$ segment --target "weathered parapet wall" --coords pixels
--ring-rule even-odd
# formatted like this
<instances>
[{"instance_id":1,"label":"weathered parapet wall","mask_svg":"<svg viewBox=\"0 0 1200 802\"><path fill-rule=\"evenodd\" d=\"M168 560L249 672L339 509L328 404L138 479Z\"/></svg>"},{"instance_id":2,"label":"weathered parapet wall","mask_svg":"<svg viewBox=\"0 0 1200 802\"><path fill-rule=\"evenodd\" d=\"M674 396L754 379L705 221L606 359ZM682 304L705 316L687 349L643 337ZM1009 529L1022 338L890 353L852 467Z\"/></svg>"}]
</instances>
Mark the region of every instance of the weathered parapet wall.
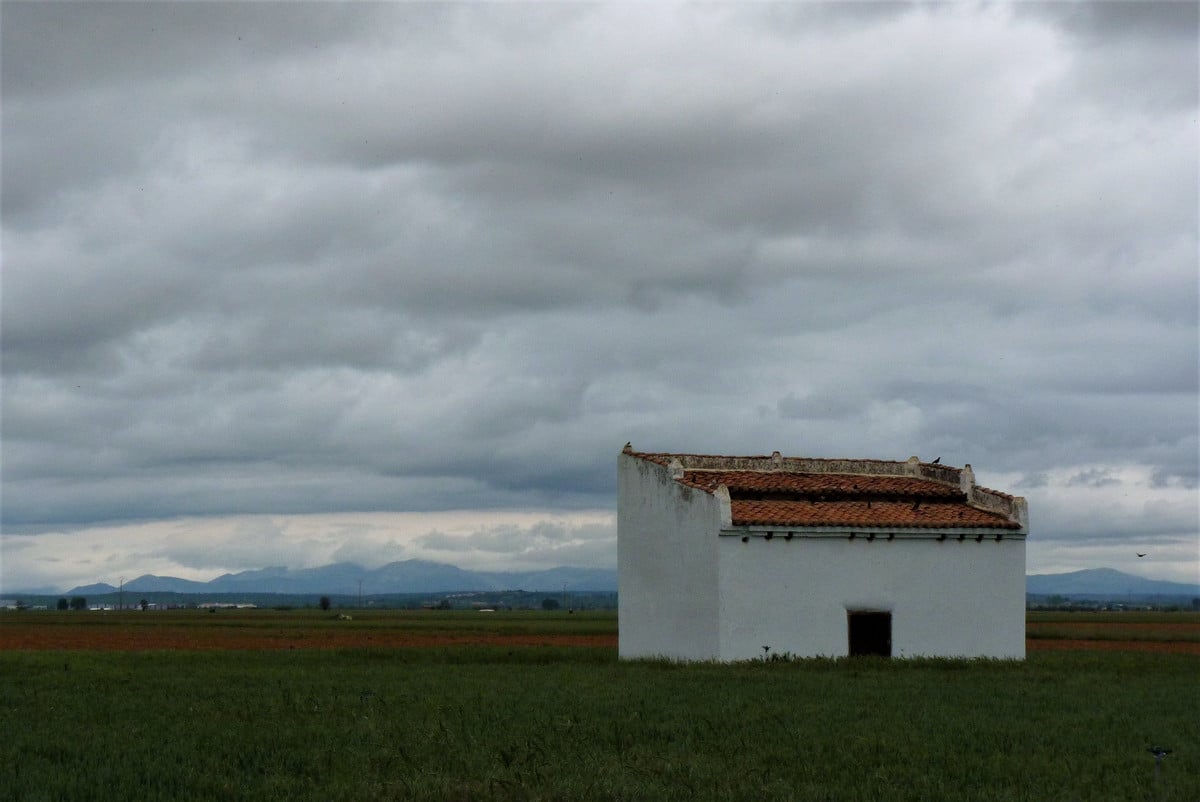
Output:
<instances>
[{"instance_id":1,"label":"weathered parapet wall","mask_svg":"<svg viewBox=\"0 0 1200 802\"><path fill-rule=\"evenodd\" d=\"M919 478L926 479L959 486L967 493L969 486L974 486L974 478L969 464L964 470L940 464L922 462L915 456L910 458L904 463L907 475ZM963 487L964 481L963 473L969 473L969 483L968 487Z\"/></svg>"},{"instance_id":2,"label":"weathered parapet wall","mask_svg":"<svg viewBox=\"0 0 1200 802\"><path fill-rule=\"evenodd\" d=\"M626 452L664 466L669 465L684 470L755 471L777 471L795 473L872 475L881 476L909 476L928 479L959 486L961 469L921 462L915 456L904 462L866 459L841 459L786 457L777 452L769 456L730 456Z\"/></svg>"},{"instance_id":3,"label":"weathered parapet wall","mask_svg":"<svg viewBox=\"0 0 1200 802\"><path fill-rule=\"evenodd\" d=\"M973 470L969 464L961 468L925 462L914 456L904 461L786 457L775 451L772 455L746 456L729 456L684 454L640 453L627 446L623 453L645 459L670 468L673 478L681 478L683 470L772 471L803 473L853 474L879 476L909 476L960 487L971 505L1003 515L1021 524L1023 532L1028 530L1028 507L1024 498L1016 497L976 485Z\"/></svg>"},{"instance_id":4,"label":"weathered parapet wall","mask_svg":"<svg viewBox=\"0 0 1200 802\"><path fill-rule=\"evenodd\" d=\"M857 474L876 475L915 475L904 462L858 459L834 459L783 457L777 452L768 456L729 456L655 453L625 452L665 466L677 461L684 470L767 471L779 471L803 473Z\"/></svg>"},{"instance_id":5,"label":"weathered parapet wall","mask_svg":"<svg viewBox=\"0 0 1200 802\"><path fill-rule=\"evenodd\" d=\"M1027 501L1022 497L1015 497L975 485L967 501L974 506L1004 515L1019 523L1023 532L1027 532L1029 526Z\"/></svg>"}]
</instances>

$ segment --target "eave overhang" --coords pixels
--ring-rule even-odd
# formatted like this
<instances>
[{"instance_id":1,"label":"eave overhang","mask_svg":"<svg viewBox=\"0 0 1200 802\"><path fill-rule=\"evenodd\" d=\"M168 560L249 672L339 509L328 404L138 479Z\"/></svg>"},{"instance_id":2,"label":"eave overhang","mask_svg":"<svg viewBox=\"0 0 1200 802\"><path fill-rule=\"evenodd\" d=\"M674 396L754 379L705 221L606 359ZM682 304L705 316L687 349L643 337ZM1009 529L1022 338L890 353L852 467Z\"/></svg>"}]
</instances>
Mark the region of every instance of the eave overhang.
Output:
<instances>
[{"instance_id":1,"label":"eave overhang","mask_svg":"<svg viewBox=\"0 0 1200 802\"><path fill-rule=\"evenodd\" d=\"M745 539L760 538L766 540L780 539L784 541L810 539L825 539L862 540L866 542L904 540L930 540L947 542L1025 540L1027 534L1024 530L1002 529L993 527L923 528L819 527L750 526L722 526L718 533L720 537L733 537Z\"/></svg>"}]
</instances>

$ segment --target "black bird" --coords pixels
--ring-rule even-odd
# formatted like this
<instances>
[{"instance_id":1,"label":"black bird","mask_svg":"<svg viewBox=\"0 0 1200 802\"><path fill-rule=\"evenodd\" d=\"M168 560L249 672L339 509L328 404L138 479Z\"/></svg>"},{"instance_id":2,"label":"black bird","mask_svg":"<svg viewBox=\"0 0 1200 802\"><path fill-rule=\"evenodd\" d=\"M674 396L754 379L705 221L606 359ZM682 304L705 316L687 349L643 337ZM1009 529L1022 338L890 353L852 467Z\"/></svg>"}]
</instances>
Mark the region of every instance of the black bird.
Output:
<instances>
[{"instance_id":1,"label":"black bird","mask_svg":"<svg viewBox=\"0 0 1200 802\"><path fill-rule=\"evenodd\" d=\"M940 462L941 457L939 456L933 460L931 464L939 464Z\"/></svg>"},{"instance_id":2,"label":"black bird","mask_svg":"<svg viewBox=\"0 0 1200 802\"><path fill-rule=\"evenodd\" d=\"M1140 558L1146 556L1146 553L1137 553L1136 556Z\"/></svg>"}]
</instances>

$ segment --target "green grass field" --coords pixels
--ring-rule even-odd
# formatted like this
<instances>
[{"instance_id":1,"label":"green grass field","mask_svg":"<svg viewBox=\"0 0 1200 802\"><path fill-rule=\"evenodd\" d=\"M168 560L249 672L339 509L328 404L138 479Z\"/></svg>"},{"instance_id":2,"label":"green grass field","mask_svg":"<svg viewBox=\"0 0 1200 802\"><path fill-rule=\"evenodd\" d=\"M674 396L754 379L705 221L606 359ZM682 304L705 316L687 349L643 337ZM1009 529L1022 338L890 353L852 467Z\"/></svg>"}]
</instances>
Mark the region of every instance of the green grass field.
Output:
<instances>
[{"instance_id":1,"label":"green grass field","mask_svg":"<svg viewBox=\"0 0 1200 802\"><path fill-rule=\"evenodd\" d=\"M612 649L454 646L446 648L199 651L0 651L0 800L475 800L479 799L984 800L1200 800L1200 658L1190 655L1125 652L1038 652L1025 662L828 660L723 665L617 661ZM591 632L605 619L558 616L526 619L463 615L440 619L456 627L505 626ZM1174 749L1156 776L1152 744ZM285 620L324 627L326 619L307 614ZM360 622L363 627L387 625L383 618Z\"/></svg>"}]
</instances>

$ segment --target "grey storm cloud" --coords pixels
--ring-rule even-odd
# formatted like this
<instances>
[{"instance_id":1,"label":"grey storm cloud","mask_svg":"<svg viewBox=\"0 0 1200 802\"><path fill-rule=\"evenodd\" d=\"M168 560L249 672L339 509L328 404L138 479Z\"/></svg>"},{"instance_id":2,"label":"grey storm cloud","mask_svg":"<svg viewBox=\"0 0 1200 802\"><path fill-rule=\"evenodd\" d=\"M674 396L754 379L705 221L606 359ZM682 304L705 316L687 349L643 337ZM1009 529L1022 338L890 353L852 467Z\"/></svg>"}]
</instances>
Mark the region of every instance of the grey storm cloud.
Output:
<instances>
[{"instance_id":1,"label":"grey storm cloud","mask_svg":"<svg viewBox=\"0 0 1200 802\"><path fill-rule=\"evenodd\" d=\"M612 509L614 452L628 439L647 449L907 458L911 453L1008 475L1035 491L1071 488L1046 477L1103 477L1116 466L1145 466L1160 488L1196 488L1197 468L1197 6L1185 3L933 5L918 4L612 5L12 3L3 4L3 524L5 532L184 516L473 509ZM1195 514L1167 504L1156 530L1195 531ZM1060 533L1072 528L1066 515L1049 518Z\"/></svg>"},{"instance_id":2,"label":"grey storm cloud","mask_svg":"<svg viewBox=\"0 0 1200 802\"><path fill-rule=\"evenodd\" d=\"M454 554L473 553L529 565L592 565L609 563L615 543L615 532L611 525L592 523L573 525L558 522L542 521L526 526L511 524L494 525L464 534L449 534L435 530L416 538L415 545L434 553Z\"/></svg>"},{"instance_id":3,"label":"grey storm cloud","mask_svg":"<svg viewBox=\"0 0 1200 802\"><path fill-rule=\"evenodd\" d=\"M575 541L583 541L599 539L611 540L612 534L611 528L593 524L571 527L558 523L540 522L527 527L512 524L477 530L467 534L453 535L435 531L418 538L418 543L424 547L456 550L465 543L476 549L501 552L524 551L537 547L569 545Z\"/></svg>"}]
</instances>

